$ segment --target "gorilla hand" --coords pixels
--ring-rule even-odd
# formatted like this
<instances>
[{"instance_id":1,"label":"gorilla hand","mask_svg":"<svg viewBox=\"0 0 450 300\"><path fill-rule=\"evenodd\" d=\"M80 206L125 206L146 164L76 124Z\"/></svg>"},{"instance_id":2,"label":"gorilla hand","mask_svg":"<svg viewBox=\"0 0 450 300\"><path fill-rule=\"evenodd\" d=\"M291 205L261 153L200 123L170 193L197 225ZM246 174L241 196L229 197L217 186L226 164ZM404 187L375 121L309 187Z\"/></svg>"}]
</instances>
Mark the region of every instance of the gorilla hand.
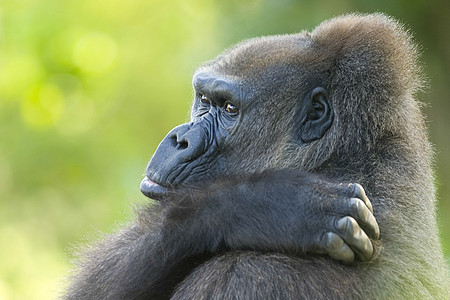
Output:
<instances>
[{"instance_id":1,"label":"gorilla hand","mask_svg":"<svg viewBox=\"0 0 450 300\"><path fill-rule=\"evenodd\" d=\"M337 205L340 207L340 215L345 217L331 217L326 232L320 236L318 243L318 248L326 252L330 257L347 263L354 261L355 253L360 261L367 261L373 256L373 246L370 238L378 240L380 233L376 219L373 215L373 208L361 185L357 184L349 184L347 188L343 190L344 195L342 202Z\"/></svg>"}]
</instances>

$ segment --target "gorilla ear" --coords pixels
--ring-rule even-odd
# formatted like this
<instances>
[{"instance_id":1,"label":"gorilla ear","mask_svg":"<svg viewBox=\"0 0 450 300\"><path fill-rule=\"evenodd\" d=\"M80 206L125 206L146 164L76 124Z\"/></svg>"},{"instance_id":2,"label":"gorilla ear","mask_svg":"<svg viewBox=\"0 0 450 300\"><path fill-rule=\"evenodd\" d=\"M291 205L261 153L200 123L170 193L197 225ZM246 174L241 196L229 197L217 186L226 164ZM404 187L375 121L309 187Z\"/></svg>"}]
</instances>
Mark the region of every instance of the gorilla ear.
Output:
<instances>
[{"instance_id":1,"label":"gorilla ear","mask_svg":"<svg viewBox=\"0 0 450 300\"><path fill-rule=\"evenodd\" d=\"M301 117L300 136L302 141L306 143L322 138L325 133L331 125L333 121L333 112L329 104L327 91L321 87L316 87L309 93L308 93L303 102L301 113Z\"/></svg>"}]
</instances>

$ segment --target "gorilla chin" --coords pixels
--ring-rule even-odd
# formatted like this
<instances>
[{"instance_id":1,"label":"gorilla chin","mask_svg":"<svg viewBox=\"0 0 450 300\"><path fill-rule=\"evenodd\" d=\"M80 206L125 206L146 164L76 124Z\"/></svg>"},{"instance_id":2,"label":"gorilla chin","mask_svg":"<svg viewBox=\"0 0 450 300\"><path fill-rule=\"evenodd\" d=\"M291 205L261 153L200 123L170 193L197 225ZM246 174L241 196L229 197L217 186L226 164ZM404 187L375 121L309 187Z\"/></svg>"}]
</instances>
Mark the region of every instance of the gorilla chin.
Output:
<instances>
[{"instance_id":1,"label":"gorilla chin","mask_svg":"<svg viewBox=\"0 0 450 300\"><path fill-rule=\"evenodd\" d=\"M156 183L151 180L146 176L142 181L140 185L140 189L142 193L146 196L155 200L160 201L164 200L168 195L168 189Z\"/></svg>"}]
</instances>

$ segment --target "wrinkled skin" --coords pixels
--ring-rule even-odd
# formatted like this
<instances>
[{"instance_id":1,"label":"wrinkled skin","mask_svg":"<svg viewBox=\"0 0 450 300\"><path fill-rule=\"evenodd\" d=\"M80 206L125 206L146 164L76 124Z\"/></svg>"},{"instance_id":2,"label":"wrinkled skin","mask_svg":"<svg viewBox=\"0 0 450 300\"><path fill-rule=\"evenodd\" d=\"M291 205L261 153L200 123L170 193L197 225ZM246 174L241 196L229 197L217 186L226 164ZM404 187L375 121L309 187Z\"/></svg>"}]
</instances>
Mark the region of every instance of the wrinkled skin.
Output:
<instances>
[{"instance_id":1,"label":"wrinkled skin","mask_svg":"<svg viewBox=\"0 0 450 300\"><path fill-rule=\"evenodd\" d=\"M154 182L166 187L179 185L183 183L196 182L215 176L223 169L227 169L227 165L223 165L223 160L221 154L229 144L229 137L238 127L242 112L233 112L232 108L239 109L234 105L239 105L245 100L240 97L239 84L225 78L211 76L205 72L195 74L193 82L196 95L192 110L192 119L190 123L181 125L173 129L160 144L147 168L147 177ZM147 192L144 186L143 193ZM158 195L147 195L157 197Z\"/></svg>"}]
</instances>

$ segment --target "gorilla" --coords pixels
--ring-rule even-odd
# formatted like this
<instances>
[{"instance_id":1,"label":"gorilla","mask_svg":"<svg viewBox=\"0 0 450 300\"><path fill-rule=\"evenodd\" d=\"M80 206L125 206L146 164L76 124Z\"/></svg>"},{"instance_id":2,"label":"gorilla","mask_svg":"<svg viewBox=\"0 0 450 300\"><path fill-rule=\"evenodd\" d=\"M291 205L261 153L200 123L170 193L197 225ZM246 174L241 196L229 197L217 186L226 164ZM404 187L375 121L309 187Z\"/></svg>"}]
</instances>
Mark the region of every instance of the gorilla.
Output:
<instances>
[{"instance_id":1,"label":"gorilla","mask_svg":"<svg viewBox=\"0 0 450 300\"><path fill-rule=\"evenodd\" d=\"M415 94L423 85L417 58L417 49L407 31L395 21L382 14L361 15L351 14L325 21L310 33L262 37L244 41L199 68L193 76L194 97L190 121L175 128L163 139L148 165L141 187L143 194L153 199L138 210L136 220L118 232L107 236L87 249L80 257L65 294L64 299L422 299L448 297L448 275L438 237L436 221L431 148Z\"/></svg>"}]
</instances>

